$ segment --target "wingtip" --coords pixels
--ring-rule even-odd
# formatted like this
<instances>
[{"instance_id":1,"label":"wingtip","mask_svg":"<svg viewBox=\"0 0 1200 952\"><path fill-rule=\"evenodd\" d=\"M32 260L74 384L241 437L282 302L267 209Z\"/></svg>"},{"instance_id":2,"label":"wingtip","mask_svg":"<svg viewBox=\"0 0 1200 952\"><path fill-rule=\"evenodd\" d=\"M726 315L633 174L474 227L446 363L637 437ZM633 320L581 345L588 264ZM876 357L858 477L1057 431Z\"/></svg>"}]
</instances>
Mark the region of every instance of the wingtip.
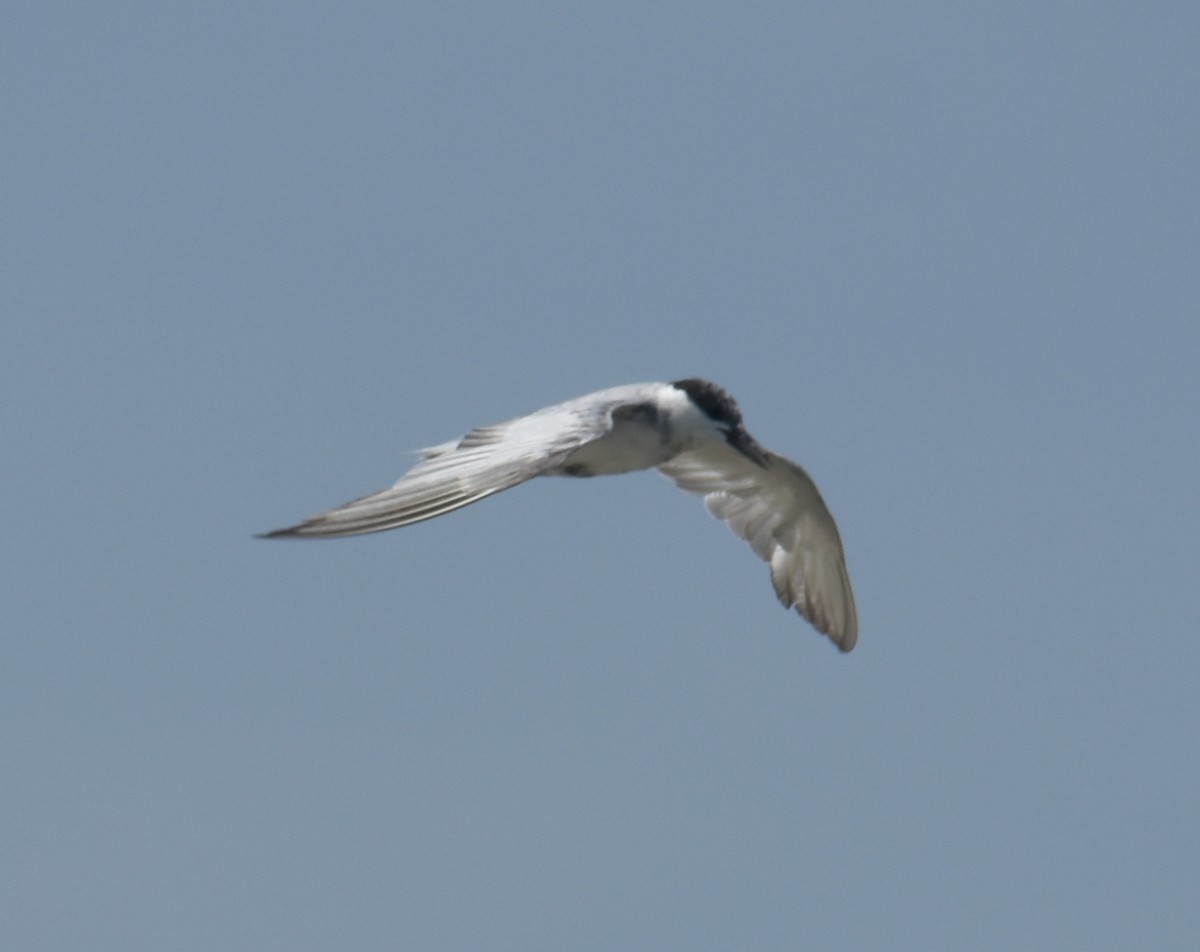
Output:
<instances>
[{"instance_id":1,"label":"wingtip","mask_svg":"<svg viewBox=\"0 0 1200 952\"><path fill-rule=\"evenodd\" d=\"M293 526L260 533L255 533L253 538L260 539L268 539L292 537L300 537L299 530L301 526Z\"/></svg>"},{"instance_id":2,"label":"wingtip","mask_svg":"<svg viewBox=\"0 0 1200 952\"><path fill-rule=\"evenodd\" d=\"M840 630L836 625L822 626L813 625L832 642L842 654L851 652L856 647L858 634L856 621L852 621L852 624Z\"/></svg>"}]
</instances>

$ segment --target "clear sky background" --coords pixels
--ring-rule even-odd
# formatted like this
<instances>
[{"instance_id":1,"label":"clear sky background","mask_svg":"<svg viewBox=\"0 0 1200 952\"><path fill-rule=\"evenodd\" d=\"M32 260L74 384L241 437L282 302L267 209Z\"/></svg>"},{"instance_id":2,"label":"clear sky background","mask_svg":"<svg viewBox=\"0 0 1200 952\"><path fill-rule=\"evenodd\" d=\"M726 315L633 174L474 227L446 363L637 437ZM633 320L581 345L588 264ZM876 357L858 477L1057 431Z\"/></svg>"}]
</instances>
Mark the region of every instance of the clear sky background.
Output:
<instances>
[{"instance_id":1,"label":"clear sky background","mask_svg":"<svg viewBox=\"0 0 1200 952\"><path fill-rule=\"evenodd\" d=\"M1200 7L1193 3L130 3L16 3L0 32L3 525L0 535L0 948L19 950L1111 950L1200 948L1200 655L1196 603L1200 579ZM328 542L266 542L251 537L393 482L416 449L596 388L697 374L734 392L757 439L809 468L839 522L859 603L860 644L846 657L775 601L765 567L694 500L654 473L595 481L538 481L439 520L379 536Z\"/></svg>"}]
</instances>

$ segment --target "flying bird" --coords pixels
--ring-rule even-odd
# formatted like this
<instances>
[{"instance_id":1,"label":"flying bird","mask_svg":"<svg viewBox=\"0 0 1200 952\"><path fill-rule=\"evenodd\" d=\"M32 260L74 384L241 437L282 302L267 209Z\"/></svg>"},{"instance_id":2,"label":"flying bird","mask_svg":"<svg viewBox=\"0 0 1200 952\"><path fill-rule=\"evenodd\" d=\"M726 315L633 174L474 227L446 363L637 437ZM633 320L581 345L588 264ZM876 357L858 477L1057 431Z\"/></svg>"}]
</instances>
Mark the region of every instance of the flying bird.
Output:
<instances>
[{"instance_id":1,"label":"flying bird","mask_svg":"<svg viewBox=\"0 0 1200 952\"><path fill-rule=\"evenodd\" d=\"M762 447L746 430L737 404L725 390L708 381L691 378L668 383L633 384L599 391L502 423L473 429L463 437L419 452L420 460L390 488L347 503L290 527L265 533L262 537L335 537L383 531L437 517L539 476L588 477L656 468L684 491L702 496L709 513L722 520L768 564L774 589L784 607L794 609L846 653L857 641L856 610L838 530L813 481L799 465Z\"/></svg>"}]
</instances>

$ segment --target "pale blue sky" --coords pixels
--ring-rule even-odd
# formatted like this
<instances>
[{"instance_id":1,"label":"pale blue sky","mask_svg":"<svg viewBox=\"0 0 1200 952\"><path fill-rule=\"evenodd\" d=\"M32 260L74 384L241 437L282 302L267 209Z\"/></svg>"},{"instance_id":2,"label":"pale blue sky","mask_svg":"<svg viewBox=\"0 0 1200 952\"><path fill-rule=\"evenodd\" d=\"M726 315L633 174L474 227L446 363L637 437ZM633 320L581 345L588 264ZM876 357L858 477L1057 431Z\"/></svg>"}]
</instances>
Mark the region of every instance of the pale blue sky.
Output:
<instances>
[{"instance_id":1,"label":"pale blue sky","mask_svg":"<svg viewBox=\"0 0 1200 952\"><path fill-rule=\"evenodd\" d=\"M1181 4L238 3L10 3L0 41L4 139L0 196L4 487L0 613L0 947L27 950L1000 950L1194 949L1200 942L1197 589L1200 585L1200 65L1200 6ZM250 537L392 482L418 447L603 386L706 375L734 392L756 437L810 469L840 524L858 600L860 646L845 657L775 602L765 568L730 533L661 477L537 482L434 522L365 539L285 544Z\"/></svg>"}]
</instances>

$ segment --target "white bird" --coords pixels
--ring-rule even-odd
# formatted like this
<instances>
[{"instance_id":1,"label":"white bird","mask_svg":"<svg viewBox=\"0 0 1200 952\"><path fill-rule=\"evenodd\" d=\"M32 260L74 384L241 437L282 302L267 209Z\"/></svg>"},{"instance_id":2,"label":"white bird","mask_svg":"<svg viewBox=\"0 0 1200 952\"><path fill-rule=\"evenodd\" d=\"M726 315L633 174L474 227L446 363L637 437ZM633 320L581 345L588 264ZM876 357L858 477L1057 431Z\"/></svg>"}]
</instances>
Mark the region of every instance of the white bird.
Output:
<instances>
[{"instance_id":1,"label":"white bird","mask_svg":"<svg viewBox=\"0 0 1200 952\"><path fill-rule=\"evenodd\" d=\"M473 429L463 437L419 452L421 460L390 488L355 500L293 526L266 533L261 537L338 537L386 530L433 518L539 476L596 476L656 468L685 491L703 496L708 511L725 522L769 565L775 591L784 608L793 608L846 653L857 641L856 610L838 530L813 481L800 466L765 449L746 432L738 406L725 390L707 381L693 378L674 382L627 385L596 392L502 423Z\"/></svg>"}]
</instances>

